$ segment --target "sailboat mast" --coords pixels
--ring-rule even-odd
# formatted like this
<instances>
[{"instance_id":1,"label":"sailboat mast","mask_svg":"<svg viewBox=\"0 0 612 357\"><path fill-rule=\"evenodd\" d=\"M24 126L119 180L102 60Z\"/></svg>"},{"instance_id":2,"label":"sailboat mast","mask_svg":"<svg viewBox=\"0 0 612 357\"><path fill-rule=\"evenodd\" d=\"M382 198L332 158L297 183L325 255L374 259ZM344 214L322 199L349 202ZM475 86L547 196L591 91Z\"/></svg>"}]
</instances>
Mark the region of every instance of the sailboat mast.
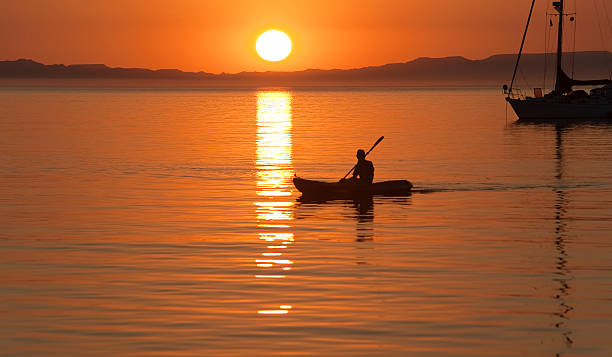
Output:
<instances>
[{"instance_id":1,"label":"sailboat mast","mask_svg":"<svg viewBox=\"0 0 612 357\"><path fill-rule=\"evenodd\" d=\"M561 87L562 65L563 40L563 28L564 6L564 0L553 2L553 6L559 13L558 31L557 52L557 63L556 78L555 91L559 92L563 89Z\"/></svg>"},{"instance_id":2,"label":"sailboat mast","mask_svg":"<svg viewBox=\"0 0 612 357\"><path fill-rule=\"evenodd\" d=\"M510 97L512 93L513 86L516 76L522 53L524 46L527 33L530 23L535 3L535 0L532 1L525 29L521 43L514 70L510 86L508 90L506 85L504 85L504 92L508 94L508 97Z\"/></svg>"}]
</instances>

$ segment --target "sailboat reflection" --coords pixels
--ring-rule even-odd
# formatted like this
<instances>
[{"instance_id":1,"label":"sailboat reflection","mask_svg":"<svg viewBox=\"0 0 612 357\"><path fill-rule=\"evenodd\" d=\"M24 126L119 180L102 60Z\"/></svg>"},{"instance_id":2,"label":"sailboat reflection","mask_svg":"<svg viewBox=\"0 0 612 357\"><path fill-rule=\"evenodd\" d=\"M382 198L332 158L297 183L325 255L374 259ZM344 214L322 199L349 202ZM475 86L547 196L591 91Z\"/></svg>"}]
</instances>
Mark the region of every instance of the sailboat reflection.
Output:
<instances>
[{"instance_id":1,"label":"sailboat reflection","mask_svg":"<svg viewBox=\"0 0 612 357\"><path fill-rule=\"evenodd\" d=\"M256 166L257 171L256 194L259 200L255 201L257 225L260 230L258 238L266 244L266 248L256 260L258 271L255 279L273 280L284 279L292 268L293 261L286 258L287 250L294 241L294 235L290 230L291 226L290 222L293 218L292 207L295 203L287 198L291 195L291 180L293 175L291 130L292 126L291 109L291 93L279 91L264 91L257 93L257 121ZM272 315L287 314L292 307L290 304L275 305L272 309L263 309L256 311L260 314Z\"/></svg>"},{"instance_id":2,"label":"sailboat reflection","mask_svg":"<svg viewBox=\"0 0 612 357\"><path fill-rule=\"evenodd\" d=\"M559 125L555 125L556 139L556 177L559 184L555 191L556 195L555 206L555 247L557 251L556 276L555 281L559 283L558 292L555 297L559 305L559 310L556 314L561 320L555 323L555 327L561 330L565 343L569 348L573 343L571 336L572 332L564 326L569 319L568 313L574 308L569 305L567 300L569 296L571 288L569 282L571 279L571 272L567 265L568 254L566 250L567 226L564 219L567 211L566 205L569 203L567 195L563 189L561 184L563 179L563 134L565 129Z\"/></svg>"},{"instance_id":3,"label":"sailboat reflection","mask_svg":"<svg viewBox=\"0 0 612 357\"><path fill-rule=\"evenodd\" d=\"M566 248L569 231L566 221L568 206L570 202L568 193L563 184L564 176L564 162L563 155L564 151L563 142L563 135L572 127L564 124L544 122L543 121L535 122L524 121L516 123L519 125L536 125L535 128L544 128L548 130L550 124L554 125L555 135L555 169L556 187L554 187L555 198L554 207L554 220L555 224L554 237L554 242L556 253L556 261L553 273L555 276L553 280L557 286L555 294L553 297L558 305L558 310L554 315L559 319L554 325L559 331L563 339L566 348L570 348L573 344L572 332L569 328L570 312L574 309L570 304L571 282L573 278L571 271L568 266L568 261L569 255ZM591 122L588 124L595 124L595 122ZM555 355L560 356L561 352Z\"/></svg>"}]
</instances>

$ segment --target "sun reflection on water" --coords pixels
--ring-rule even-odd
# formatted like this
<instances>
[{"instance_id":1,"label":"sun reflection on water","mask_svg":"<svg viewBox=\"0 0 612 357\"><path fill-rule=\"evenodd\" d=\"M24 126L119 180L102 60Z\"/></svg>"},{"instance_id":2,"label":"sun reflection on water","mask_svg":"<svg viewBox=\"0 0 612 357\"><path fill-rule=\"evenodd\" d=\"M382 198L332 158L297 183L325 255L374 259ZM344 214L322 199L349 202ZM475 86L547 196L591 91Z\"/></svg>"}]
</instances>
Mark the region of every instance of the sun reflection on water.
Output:
<instances>
[{"instance_id":1,"label":"sun reflection on water","mask_svg":"<svg viewBox=\"0 0 612 357\"><path fill-rule=\"evenodd\" d=\"M289 231L291 227L290 222L293 218L293 203L290 199L291 193L291 180L294 173L292 165L292 147L291 130L292 126L291 107L291 93L281 91L262 91L257 94L257 134L256 165L257 171L256 194L259 198L255 203L257 218L257 225L261 230L258 238L265 243L265 251L260 254L263 259L255 259L258 272L254 278L264 281L283 279L287 278L286 273L292 269L286 265L292 265L293 261L285 257L290 246L294 241L294 235ZM293 306L285 304L281 305L274 304L271 309L258 310L257 314L272 315L286 315Z\"/></svg>"}]
</instances>

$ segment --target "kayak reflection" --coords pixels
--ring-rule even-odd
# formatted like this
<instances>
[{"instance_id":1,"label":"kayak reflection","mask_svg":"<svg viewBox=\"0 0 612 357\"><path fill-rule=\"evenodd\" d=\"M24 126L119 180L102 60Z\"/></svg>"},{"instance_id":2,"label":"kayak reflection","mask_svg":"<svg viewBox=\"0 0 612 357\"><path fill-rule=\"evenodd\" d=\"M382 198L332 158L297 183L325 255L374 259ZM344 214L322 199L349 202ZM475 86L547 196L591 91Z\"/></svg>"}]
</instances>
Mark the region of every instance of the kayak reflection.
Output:
<instances>
[{"instance_id":1,"label":"kayak reflection","mask_svg":"<svg viewBox=\"0 0 612 357\"><path fill-rule=\"evenodd\" d=\"M295 219L304 219L315 218L320 212L335 206L340 208L343 217L356 220L356 236L355 241L362 242L373 241L375 238L375 214L375 206L389 205L411 205L410 198L412 194L405 194L407 195L394 197L381 197L367 196L351 199L325 199L302 196L297 199L297 204L295 207Z\"/></svg>"},{"instance_id":2,"label":"kayak reflection","mask_svg":"<svg viewBox=\"0 0 612 357\"><path fill-rule=\"evenodd\" d=\"M353 200L352 204L357 213L355 217L357 221L356 232L356 242L373 241L374 239L374 202L373 197L366 197L358 200Z\"/></svg>"}]
</instances>

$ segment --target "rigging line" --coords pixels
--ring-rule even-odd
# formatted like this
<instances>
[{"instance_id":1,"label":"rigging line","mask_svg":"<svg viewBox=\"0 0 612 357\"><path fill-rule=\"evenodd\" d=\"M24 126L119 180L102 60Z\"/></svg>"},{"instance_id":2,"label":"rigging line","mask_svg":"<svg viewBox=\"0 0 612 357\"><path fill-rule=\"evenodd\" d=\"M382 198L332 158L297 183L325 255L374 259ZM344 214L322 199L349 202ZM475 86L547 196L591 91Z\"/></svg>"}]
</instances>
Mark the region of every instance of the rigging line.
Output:
<instances>
[{"instance_id":1,"label":"rigging line","mask_svg":"<svg viewBox=\"0 0 612 357\"><path fill-rule=\"evenodd\" d=\"M605 12L606 17L610 32L612 32L612 28L610 20L607 6L605 1L602 1Z\"/></svg>"},{"instance_id":2,"label":"rigging line","mask_svg":"<svg viewBox=\"0 0 612 357\"><path fill-rule=\"evenodd\" d=\"M610 21L610 19L608 9L605 1L602 0L602 2L604 10L605 17L607 21L608 27L608 31L609 29L610 34L612 34L612 24Z\"/></svg>"},{"instance_id":3,"label":"rigging line","mask_svg":"<svg viewBox=\"0 0 612 357\"><path fill-rule=\"evenodd\" d=\"M577 15L575 14L574 17L574 23L573 30L574 28L573 35L573 44L572 53L573 51L572 58L572 78L575 78L575 67L576 47L577 27ZM574 14L577 13L577 2L575 2Z\"/></svg>"},{"instance_id":4,"label":"rigging line","mask_svg":"<svg viewBox=\"0 0 612 357\"><path fill-rule=\"evenodd\" d=\"M596 16L599 29L601 43L603 48L604 46L605 48L605 41L600 16ZM609 76L612 77L612 72L611 72L609 64L607 60L608 56L609 55L605 54L606 60L606 68L607 66ZM596 0L593 0L593 4L596 12L598 14L600 14L599 8L597 4Z\"/></svg>"},{"instance_id":5,"label":"rigging line","mask_svg":"<svg viewBox=\"0 0 612 357\"><path fill-rule=\"evenodd\" d=\"M551 38L553 33L552 28L552 21L553 15L549 13L550 9L550 3L548 3L546 14L546 20L545 27L546 25L545 36L546 36L545 43L545 68L544 72L545 80L544 87L546 87L546 80L547 76L549 59L550 59L553 53L553 48ZM549 27L549 23L551 24Z\"/></svg>"},{"instance_id":6,"label":"rigging line","mask_svg":"<svg viewBox=\"0 0 612 357\"><path fill-rule=\"evenodd\" d=\"M549 40L548 30L549 26L548 25L548 16L547 14L545 23L544 40L544 64L543 87L545 92L546 90L546 82L547 68L548 54L547 56L548 50L548 38ZM548 10L547 8L547 12L548 14Z\"/></svg>"},{"instance_id":7,"label":"rigging line","mask_svg":"<svg viewBox=\"0 0 612 357\"><path fill-rule=\"evenodd\" d=\"M605 1L602 0L606 21L607 21L610 38L612 38L612 24L610 20L608 9ZM610 55L609 48L606 48L607 55L608 59L609 59ZM612 74L610 72L609 74L610 78L612 78ZM609 60L608 61L605 62L609 63Z\"/></svg>"},{"instance_id":8,"label":"rigging line","mask_svg":"<svg viewBox=\"0 0 612 357\"><path fill-rule=\"evenodd\" d=\"M549 61L553 69L551 72L551 88L555 89L556 83L556 67L557 47L558 43L557 39L557 35L559 28L559 23L554 19L560 14L552 12L550 13L546 12L549 17L550 28L549 29L549 42L548 40ZM552 10L549 3L548 10Z\"/></svg>"},{"instance_id":9,"label":"rigging line","mask_svg":"<svg viewBox=\"0 0 612 357\"><path fill-rule=\"evenodd\" d=\"M535 0L532 0L531 6L528 18L523 36L519 52L515 66L515 67L512 79L509 89L509 96L511 93L514 82L522 53L525 41L532 15L535 2Z\"/></svg>"},{"instance_id":10,"label":"rigging line","mask_svg":"<svg viewBox=\"0 0 612 357\"><path fill-rule=\"evenodd\" d=\"M547 75L549 58L552 56L552 43L551 38L553 33L552 28L553 24L552 23L553 15L550 13L551 9L551 3L547 1L546 18L546 24L545 22L546 29L545 33L546 37L545 46L545 74L544 72L545 80L544 87L546 87L546 77ZM549 25L550 22L550 27Z\"/></svg>"},{"instance_id":11,"label":"rigging line","mask_svg":"<svg viewBox=\"0 0 612 357\"><path fill-rule=\"evenodd\" d=\"M549 63L551 63L552 47L552 42L551 38L553 33L552 28L549 24L552 20L552 16L548 15L548 11L547 13L545 35L546 36L545 45L545 51L544 55L545 59L544 78L544 87L546 87L547 81Z\"/></svg>"}]
</instances>

